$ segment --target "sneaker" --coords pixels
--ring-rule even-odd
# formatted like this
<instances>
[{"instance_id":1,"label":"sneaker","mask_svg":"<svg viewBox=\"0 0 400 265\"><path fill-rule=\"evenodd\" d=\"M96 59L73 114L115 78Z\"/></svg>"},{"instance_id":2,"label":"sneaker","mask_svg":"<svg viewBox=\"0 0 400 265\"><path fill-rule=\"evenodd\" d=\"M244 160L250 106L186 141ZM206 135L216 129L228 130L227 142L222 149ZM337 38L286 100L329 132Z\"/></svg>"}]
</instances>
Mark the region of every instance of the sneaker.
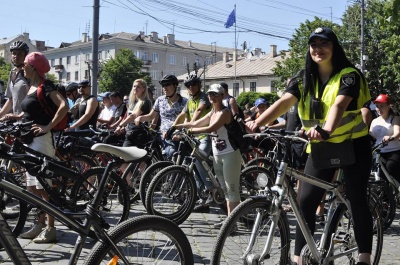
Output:
<instances>
[{"instance_id":1,"label":"sneaker","mask_svg":"<svg viewBox=\"0 0 400 265\"><path fill-rule=\"evenodd\" d=\"M316 223L322 225L323 227L325 220L324 215L316 215Z\"/></svg>"},{"instance_id":2,"label":"sneaker","mask_svg":"<svg viewBox=\"0 0 400 265\"><path fill-rule=\"evenodd\" d=\"M210 209L209 205L205 204L198 204L200 205L196 205L193 210L193 212L198 213L209 213Z\"/></svg>"},{"instance_id":3,"label":"sneaker","mask_svg":"<svg viewBox=\"0 0 400 265\"><path fill-rule=\"evenodd\" d=\"M27 239L33 239L37 237L42 231L46 226L46 225L42 223L38 223L33 226L32 227L31 229L26 232L19 235L20 238Z\"/></svg>"},{"instance_id":4,"label":"sneaker","mask_svg":"<svg viewBox=\"0 0 400 265\"><path fill-rule=\"evenodd\" d=\"M214 227L214 228L218 229L221 228L224 223L224 221L220 221L222 222L219 222L213 225Z\"/></svg>"},{"instance_id":5,"label":"sneaker","mask_svg":"<svg viewBox=\"0 0 400 265\"><path fill-rule=\"evenodd\" d=\"M57 240L56 233L56 228L54 227L47 226L47 227L43 229L41 233L34 239L33 240L34 243L51 243L56 241Z\"/></svg>"}]
</instances>

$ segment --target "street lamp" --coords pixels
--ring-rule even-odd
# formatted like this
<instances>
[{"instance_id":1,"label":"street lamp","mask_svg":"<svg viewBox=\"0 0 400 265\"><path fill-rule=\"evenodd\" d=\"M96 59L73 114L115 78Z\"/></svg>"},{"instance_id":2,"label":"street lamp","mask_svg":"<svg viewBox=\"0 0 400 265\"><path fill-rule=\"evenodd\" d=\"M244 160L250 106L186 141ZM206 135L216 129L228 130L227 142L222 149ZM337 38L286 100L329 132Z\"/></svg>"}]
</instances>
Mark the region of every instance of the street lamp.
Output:
<instances>
[{"instance_id":1,"label":"street lamp","mask_svg":"<svg viewBox=\"0 0 400 265\"><path fill-rule=\"evenodd\" d=\"M206 80L206 71L207 63L206 59L210 58L211 57L215 55L213 54L207 56L203 56L197 53L193 53L197 56L202 58L204 67L203 68L203 76L204 90L205 92L206 86L205 82Z\"/></svg>"}]
</instances>

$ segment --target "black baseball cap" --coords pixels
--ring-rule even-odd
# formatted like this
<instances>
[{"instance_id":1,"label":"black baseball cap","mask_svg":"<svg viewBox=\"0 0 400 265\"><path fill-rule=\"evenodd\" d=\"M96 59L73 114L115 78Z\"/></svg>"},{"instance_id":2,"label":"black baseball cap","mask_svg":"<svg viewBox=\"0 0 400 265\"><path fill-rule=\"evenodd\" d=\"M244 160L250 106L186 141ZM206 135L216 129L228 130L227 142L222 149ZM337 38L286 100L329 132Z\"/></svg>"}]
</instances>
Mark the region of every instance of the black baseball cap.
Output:
<instances>
[{"instance_id":1,"label":"black baseball cap","mask_svg":"<svg viewBox=\"0 0 400 265\"><path fill-rule=\"evenodd\" d=\"M79 82L78 86L81 87L85 87L89 85L90 85L90 81L86 79L82 80L81 82Z\"/></svg>"},{"instance_id":2,"label":"black baseball cap","mask_svg":"<svg viewBox=\"0 0 400 265\"><path fill-rule=\"evenodd\" d=\"M331 41L335 43L338 43L338 39L335 33L330 28L326 27L319 27L313 31L311 34L308 41L308 43L309 45L312 40L312 39L318 37L322 39Z\"/></svg>"}]
</instances>

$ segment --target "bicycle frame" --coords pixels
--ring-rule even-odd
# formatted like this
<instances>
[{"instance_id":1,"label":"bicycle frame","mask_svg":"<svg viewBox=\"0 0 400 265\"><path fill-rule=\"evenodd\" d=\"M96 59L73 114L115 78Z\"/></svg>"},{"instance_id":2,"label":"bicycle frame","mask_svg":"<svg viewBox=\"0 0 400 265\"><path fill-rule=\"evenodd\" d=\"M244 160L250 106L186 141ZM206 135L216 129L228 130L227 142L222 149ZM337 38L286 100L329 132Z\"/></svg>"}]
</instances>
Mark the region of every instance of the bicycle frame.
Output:
<instances>
[{"instance_id":1,"label":"bicycle frame","mask_svg":"<svg viewBox=\"0 0 400 265\"><path fill-rule=\"evenodd\" d=\"M322 261L321 264L327 264L331 261L339 257L347 255L357 250L359 248L350 249L343 252L338 255L333 256L329 255L332 250L332 246L333 238L327 238L328 231L330 223L331 222L336 204L332 202L344 203L349 210L351 209L348 201L344 198L339 189L342 184L327 182L305 174L288 166L288 157L285 153L280 163L276 179L274 186L271 189L273 196L271 205L272 221L266 243L259 260L265 259L270 251L273 239L273 233L276 228L282 207L281 206L285 198L287 198L291 205L295 216L311 253L317 261ZM327 220L322 233L321 239L319 243L320 246L325 246L329 239L329 249L324 258L319 251L320 248L314 240L311 232L306 223L305 218L296 199L296 193L294 189L290 184L288 178L289 176L321 188L332 193L327 216ZM252 248L255 241L256 229L262 218L260 212L257 216L253 230L251 234L250 242L244 256L246 256ZM297 137L291 137L291 139L305 141L304 139ZM256 134L262 136L267 134ZM288 137L282 136L283 139Z\"/></svg>"},{"instance_id":2,"label":"bicycle frame","mask_svg":"<svg viewBox=\"0 0 400 265\"><path fill-rule=\"evenodd\" d=\"M108 176L114 166L115 161L110 161L107 165L99 184L99 188L92 202L88 204L85 212L75 213L66 212L59 209L47 202L23 189L0 178L0 188L11 194L17 198L40 208L71 229L79 234L72 254L69 261L69 264L77 264L81 252L91 227L94 227L96 234L100 239L105 241L112 245L114 250L121 259L127 264L129 264L118 248L111 240L105 231L102 229L101 224L102 218L97 209L100 203L106 187ZM15 259L13 261L26 258L26 256L17 240L4 220L3 215L0 218L0 240L10 257ZM75 218L84 218L83 224L79 223ZM20 264L30 264L29 260L27 259ZM20 253L24 253L22 257Z\"/></svg>"}]
</instances>

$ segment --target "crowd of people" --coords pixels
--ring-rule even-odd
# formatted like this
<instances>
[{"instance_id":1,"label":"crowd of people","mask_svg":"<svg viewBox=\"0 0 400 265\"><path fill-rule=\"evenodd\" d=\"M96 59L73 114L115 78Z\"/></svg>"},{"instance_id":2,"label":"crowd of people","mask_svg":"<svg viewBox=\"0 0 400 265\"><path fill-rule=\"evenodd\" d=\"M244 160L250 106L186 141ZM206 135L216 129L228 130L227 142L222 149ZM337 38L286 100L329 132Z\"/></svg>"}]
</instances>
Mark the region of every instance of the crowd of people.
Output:
<instances>
[{"instance_id":1,"label":"crowd of people","mask_svg":"<svg viewBox=\"0 0 400 265\"><path fill-rule=\"evenodd\" d=\"M166 75L159 81L164 94L154 100L154 90L142 79L134 80L130 94L122 95L116 91L100 93L98 97L91 95L91 85L89 80L69 84L65 87L66 101L51 81L45 79L45 75L50 69L48 61L42 53L30 53L27 44L18 40L10 46L13 66L5 92L7 99L0 111L0 118L19 120L23 119L33 121L32 132L35 136L29 147L50 156L54 156L54 145L52 129L68 111L70 119L66 131L87 129L91 126L100 126L114 130L117 137L123 140L123 146L144 146L135 136L141 122L158 124L166 157L170 159L178 147L179 138L172 133L177 129L186 128L198 138L201 144L199 148L207 155L213 155L215 173L225 194L228 214L240 203L239 182L241 159L240 150L232 144L227 127L237 115L241 115L241 109L233 96L229 95L228 85L224 83L212 84L206 92L202 90L201 79L196 75L188 75L184 83L189 93L189 98L182 97L177 91L179 82L175 75ZM277 102L269 102L264 98L258 98L255 103L246 105L243 114L248 131L255 131L262 127L283 128L290 130L304 130L312 145L322 141L338 143L351 138L356 156L356 163L343 168L347 196L351 205L354 218L356 239L359 249L359 264L369 264L372 245L372 218L367 201L367 186L372 160L370 135L378 141L387 143L381 153L386 162L388 171L400 181L400 118L389 95L381 94L372 103L377 108L375 114L370 107L371 97L365 77L347 58L334 32L329 28L321 27L312 32L308 40L308 48L304 69L288 80L285 92ZM323 190L303 182L297 198L310 230L315 231L316 211L324 194ZM293 165L308 174L326 181L331 181L336 169L321 169L314 166L312 156L307 156L311 148L293 145ZM37 223L19 237L32 239L37 243L47 243L56 241L54 218L40 214ZM58 107L54 116L45 116L39 106L37 91L40 86L44 87L45 95ZM48 196L34 176L27 174L27 190L47 200ZM299 227L296 227L294 264L299 263L300 253L306 242ZM194 211L207 212L212 198L200 200ZM198 173L210 196L213 188L204 171ZM320 125L329 138L325 139L314 125ZM210 137L207 133L215 133L217 137Z\"/></svg>"}]
</instances>

